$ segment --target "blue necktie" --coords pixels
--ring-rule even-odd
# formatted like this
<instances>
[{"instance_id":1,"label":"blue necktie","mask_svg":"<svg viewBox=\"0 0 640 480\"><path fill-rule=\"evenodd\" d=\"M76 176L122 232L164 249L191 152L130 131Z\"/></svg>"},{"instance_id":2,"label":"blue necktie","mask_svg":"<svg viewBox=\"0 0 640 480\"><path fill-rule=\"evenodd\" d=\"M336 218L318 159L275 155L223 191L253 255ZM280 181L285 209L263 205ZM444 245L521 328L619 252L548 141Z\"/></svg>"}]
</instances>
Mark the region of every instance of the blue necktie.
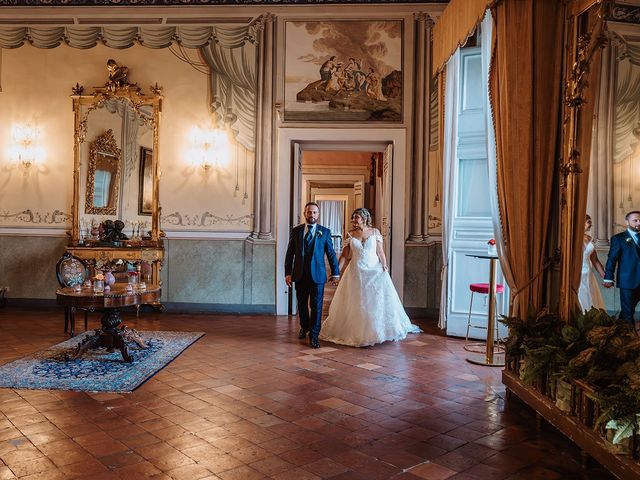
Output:
<instances>
[{"instance_id":1,"label":"blue necktie","mask_svg":"<svg viewBox=\"0 0 640 480\"><path fill-rule=\"evenodd\" d=\"M304 238L304 254L308 254L310 252L310 248L313 240L313 236L312 232L313 230L311 226L308 226L308 230Z\"/></svg>"}]
</instances>

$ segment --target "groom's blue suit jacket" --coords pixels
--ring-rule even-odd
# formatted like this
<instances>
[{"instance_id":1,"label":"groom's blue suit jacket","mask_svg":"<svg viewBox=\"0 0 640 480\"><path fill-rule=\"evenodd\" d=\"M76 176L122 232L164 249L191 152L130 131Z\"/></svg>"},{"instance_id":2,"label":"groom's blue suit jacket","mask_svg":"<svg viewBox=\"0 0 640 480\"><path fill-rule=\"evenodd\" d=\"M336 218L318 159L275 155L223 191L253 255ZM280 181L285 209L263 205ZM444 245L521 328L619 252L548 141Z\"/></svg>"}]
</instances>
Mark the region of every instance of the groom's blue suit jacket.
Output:
<instances>
[{"instance_id":1,"label":"groom's blue suit jacket","mask_svg":"<svg viewBox=\"0 0 640 480\"><path fill-rule=\"evenodd\" d=\"M285 258L285 275L291 275L294 282L298 282L302 280L304 275L309 276L313 283L322 284L327 281L327 276L324 258L326 253L331 269L332 276L339 276L338 260L332 244L331 231L327 228L320 225L316 225L312 257L310 263L310 272L304 272L303 240L306 224L301 224L292 229Z\"/></svg>"},{"instance_id":2,"label":"groom's blue suit jacket","mask_svg":"<svg viewBox=\"0 0 640 480\"><path fill-rule=\"evenodd\" d=\"M605 269L605 279L613 280L617 265L616 283L618 288L627 289L635 289L640 287L640 252L633 239L627 230L611 237L609 254Z\"/></svg>"}]
</instances>

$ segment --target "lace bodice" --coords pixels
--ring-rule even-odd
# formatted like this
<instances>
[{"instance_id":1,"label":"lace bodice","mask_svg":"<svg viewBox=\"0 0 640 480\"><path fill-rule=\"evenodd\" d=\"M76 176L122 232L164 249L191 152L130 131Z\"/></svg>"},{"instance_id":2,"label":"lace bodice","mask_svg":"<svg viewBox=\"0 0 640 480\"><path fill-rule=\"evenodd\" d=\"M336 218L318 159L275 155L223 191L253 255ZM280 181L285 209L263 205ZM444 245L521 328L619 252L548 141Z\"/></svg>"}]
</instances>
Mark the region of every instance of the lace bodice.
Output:
<instances>
[{"instance_id":1,"label":"lace bodice","mask_svg":"<svg viewBox=\"0 0 640 480\"><path fill-rule=\"evenodd\" d=\"M361 240L348 234L345 243L345 247L350 246L351 262L357 263L360 267L369 268L373 268L381 264L376 252L376 243L384 241L378 229L373 229L373 232L367 237Z\"/></svg>"}]
</instances>

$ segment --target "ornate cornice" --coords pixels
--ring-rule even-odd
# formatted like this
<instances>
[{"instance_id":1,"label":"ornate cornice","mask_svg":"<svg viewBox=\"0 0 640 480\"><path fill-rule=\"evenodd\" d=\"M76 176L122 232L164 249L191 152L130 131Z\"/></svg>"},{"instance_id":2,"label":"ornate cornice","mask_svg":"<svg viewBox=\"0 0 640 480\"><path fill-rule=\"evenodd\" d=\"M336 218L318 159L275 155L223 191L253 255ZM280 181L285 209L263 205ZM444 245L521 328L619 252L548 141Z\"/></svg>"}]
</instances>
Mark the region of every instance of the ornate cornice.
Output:
<instances>
[{"instance_id":1,"label":"ornate cornice","mask_svg":"<svg viewBox=\"0 0 640 480\"><path fill-rule=\"evenodd\" d=\"M420 12L416 12L413 16L415 21L420 22L424 22L424 26L426 30L427 29L432 28L435 22L434 22L432 18L428 13L422 11Z\"/></svg>"},{"instance_id":2,"label":"ornate cornice","mask_svg":"<svg viewBox=\"0 0 640 480\"><path fill-rule=\"evenodd\" d=\"M69 6L180 6L226 5L224 6L235 5L270 6L274 4L273 0L0 0L0 6L30 6L34 7ZM325 4L329 5L348 4L394 4L407 3L414 4L437 3L448 3L448 0L278 0L277 5L320 5Z\"/></svg>"}]
</instances>

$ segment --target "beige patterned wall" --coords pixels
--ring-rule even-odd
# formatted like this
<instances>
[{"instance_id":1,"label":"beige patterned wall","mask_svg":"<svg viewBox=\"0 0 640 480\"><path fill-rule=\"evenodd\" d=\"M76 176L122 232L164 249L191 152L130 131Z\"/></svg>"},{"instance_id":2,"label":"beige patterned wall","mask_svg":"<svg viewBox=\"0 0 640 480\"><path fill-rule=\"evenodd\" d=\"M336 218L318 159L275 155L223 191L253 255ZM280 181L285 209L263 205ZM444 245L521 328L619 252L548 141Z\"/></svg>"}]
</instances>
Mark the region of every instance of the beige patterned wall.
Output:
<instances>
[{"instance_id":1,"label":"beige patterned wall","mask_svg":"<svg viewBox=\"0 0 640 480\"><path fill-rule=\"evenodd\" d=\"M38 49L28 45L14 50L3 50L0 102L0 227L69 228L72 197L73 141L73 117L70 88L78 82L85 87L85 94L105 83L107 78L106 62L110 57L129 67L129 79L148 92L149 86L157 83L162 86L164 98L160 126L159 156L161 173L160 198L163 214L161 224L165 231L200 231L249 232L251 228L253 154L231 144L230 162L224 166L204 172L202 168L192 165L188 153L192 147L191 132L194 127L206 128L213 126L208 106L208 77L174 56L169 49L156 50L138 46L123 50L116 50L100 45L88 50L83 50L62 46L52 49ZM25 171L12 164L8 150L12 144L11 126L16 123L30 123L38 127L45 152L44 163ZM188 51L190 57L200 62L197 51Z\"/></svg>"}]
</instances>

